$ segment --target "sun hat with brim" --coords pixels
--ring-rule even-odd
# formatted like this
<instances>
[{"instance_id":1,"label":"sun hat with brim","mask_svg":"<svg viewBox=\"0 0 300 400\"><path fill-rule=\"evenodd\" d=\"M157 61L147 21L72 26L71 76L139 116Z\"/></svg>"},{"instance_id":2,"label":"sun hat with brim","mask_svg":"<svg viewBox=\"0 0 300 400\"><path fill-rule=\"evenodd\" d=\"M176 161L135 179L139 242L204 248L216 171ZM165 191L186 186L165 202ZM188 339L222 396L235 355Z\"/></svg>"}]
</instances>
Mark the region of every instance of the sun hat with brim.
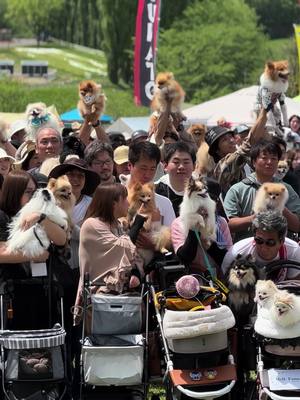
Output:
<instances>
[{"instance_id":1,"label":"sun hat with brim","mask_svg":"<svg viewBox=\"0 0 300 400\"><path fill-rule=\"evenodd\" d=\"M57 178L75 169L77 169L85 173L85 185L82 190L82 194L92 195L100 182L100 178L96 172L89 170L85 161L81 159L77 158L72 158L61 164L57 166L51 171L49 175L49 179L52 178Z\"/></svg>"},{"instance_id":2,"label":"sun hat with brim","mask_svg":"<svg viewBox=\"0 0 300 400\"><path fill-rule=\"evenodd\" d=\"M0 149L0 160L6 158L7 158L13 163L15 162L15 158L7 154L5 150L1 148Z\"/></svg>"},{"instance_id":3,"label":"sun hat with brim","mask_svg":"<svg viewBox=\"0 0 300 400\"><path fill-rule=\"evenodd\" d=\"M14 164L17 165L22 165L33 150L34 152L36 147L34 142L32 141L25 141L27 142L23 142L19 148L17 150L15 156L15 160Z\"/></svg>"},{"instance_id":4,"label":"sun hat with brim","mask_svg":"<svg viewBox=\"0 0 300 400\"><path fill-rule=\"evenodd\" d=\"M115 163L119 165L129 161L128 159L129 147L124 145L117 147L114 151L114 159Z\"/></svg>"},{"instance_id":5,"label":"sun hat with brim","mask_svg":"<svg viewBox=\"0 0 300 400\"><path fill-rule=\"evenodd\" d=\"M206 133L205 140L209 147L208 153L212 156L216 155L215 154L217 142L221 137L227 134L231 134L234 135L234 132L231 130L222 126L214 126Z\"/></svg>"},{"instance_id":6,"label":"sun hat with brim","mask_svg":"<svg viewBox=\"0 0 300 400\"><path fill-rule=\"evenodd\" d=\"M20 131L25 129L27 125L27 121L24 119L19 119L21 120L17 120L10 125L10 128L8 132L8 138L10 138L16 133Z\"/></svg>"}]
</instances>

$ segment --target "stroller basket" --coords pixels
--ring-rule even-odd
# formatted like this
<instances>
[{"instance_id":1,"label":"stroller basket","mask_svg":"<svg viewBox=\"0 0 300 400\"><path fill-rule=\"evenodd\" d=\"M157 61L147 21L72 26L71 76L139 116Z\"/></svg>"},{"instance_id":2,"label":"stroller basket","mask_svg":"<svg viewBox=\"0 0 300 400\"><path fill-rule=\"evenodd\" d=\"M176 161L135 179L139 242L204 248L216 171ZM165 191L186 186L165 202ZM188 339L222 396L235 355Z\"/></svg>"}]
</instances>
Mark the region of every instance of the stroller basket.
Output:
<instances>
[{"instance_id":1,"label":"stroller basket","mask_svg":"<svg viewBox=\"0 0 300 400\"><path fill-rule=\"evenodd\" d=\"M53 329L25 331L2 331L0 334L0 343L3 348L7 350L7 359L5 371L5 376L6 380L15 381L32 381L41 380L45 381L60 380L64 379L65 375L62 346L64 345L66 332L57 324Z\"/></svg>"},{"instance_id":2,"label":"stroller basket","mask_svg":"<svg viewBox=\"0 0 300 400\"><path fill-rule=\"evenodd\" d=\"M142 383L143 372L144 354L143 338L142 335L128 335L106 336L100 335L98 336L90 336L85 339L82 350L84 370L84 381L90 385L103 386L111 386L109 385L119 386L138 385Z\"/></svg>"},{"instance_id":3,"label":"stroller basket","mask_svg":"<svg viewBox=\"0 0 300 400\"><path fill-rule=\"evenodd\" d=\"M99 294L91 295L92 309L92 327L91 332L96 335L121 334L135 334L141 332L142 324L142 296L127 296L119 295L121 296L112 295L114 296Z\"/></svg>"}]
</instances>

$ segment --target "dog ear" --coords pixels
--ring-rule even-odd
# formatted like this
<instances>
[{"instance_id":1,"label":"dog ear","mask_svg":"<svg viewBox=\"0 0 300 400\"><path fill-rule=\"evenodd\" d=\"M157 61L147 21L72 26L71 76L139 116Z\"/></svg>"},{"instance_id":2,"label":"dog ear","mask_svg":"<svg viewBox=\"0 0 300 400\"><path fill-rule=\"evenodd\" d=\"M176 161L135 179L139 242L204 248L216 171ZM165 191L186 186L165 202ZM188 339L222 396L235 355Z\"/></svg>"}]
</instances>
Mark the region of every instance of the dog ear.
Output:
<instances>
[{"instance_id":1,"label":"dog ear","mask_svg":"<svg viewBox=\"0 0 300 400\"><path fill-rule=\"evenodd\" d=\"M241 253L238 253L236 257L236 260L238 260L242 258L243 257Z\"/></svg>"},{"instance_id":2,"label":"dog ear","mask_svg":"<svg viewBox=\"0 0 300 400\"><path fill-rule=\"evenodd\" d=\"M275 67L273 62L269 60L269 61L266 62L266 67L271 71L273 71Z\"/></svg>"},{"instance_id":3,"label":"dog ear","mask_svg":"<svg viewBox=\"0 0 300 400\"><path fill-rule=\"evenodd\" d=\"M139 182L138 182L133 185L133 189L134 191L138 191L142 189L142 184Z\"/></svg>"},{"instance_id":4,"label":"dog ear","mask_svg":"<svg viewBox=\"0 0 300 400\"><path fill-rule=\"evenodd\" d=\"M47 187L51 190L55 187L57 179L55 178L50 178L48 182L48 183Z\"/></svg>"},{"instance_id":5,"label":"dog ear","mask_svg":"<svg viewBox=\"0 0 300 400\"><path fill-rule=\"evenodd\" d=\"M151 182L146 185L153 191L155 190L155 184Z\"/></svg>"}]
</instances>

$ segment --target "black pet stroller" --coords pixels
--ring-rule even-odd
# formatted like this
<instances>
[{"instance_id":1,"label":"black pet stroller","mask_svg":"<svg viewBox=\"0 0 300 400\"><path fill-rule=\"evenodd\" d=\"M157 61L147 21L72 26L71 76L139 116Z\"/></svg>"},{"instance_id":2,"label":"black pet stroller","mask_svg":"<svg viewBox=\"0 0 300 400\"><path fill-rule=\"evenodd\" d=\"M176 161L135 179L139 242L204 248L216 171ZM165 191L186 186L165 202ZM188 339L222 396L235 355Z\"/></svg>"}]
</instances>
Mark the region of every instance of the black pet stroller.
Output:
<instances>
[{"instance_id":1,"label":"black pet stroller","mask_svg":"<svg viewBox=\"0 0 300 400\"><path fill-rule=\"evenodd\" d=\"M163 382L166 388L166 400L199 399L213 399L229 395L236 382L236 369L228 338L228 330L235 325L235 319L230 309L223 304L227 298L219 288L212 284L212 279L201 275L201 281L207 281L207 286L200 286L200 291L196 297L188 300L180 297L176 291L174 284L179 277L187 273L186 268L178 263L159 263L157 272L160 279L160 288L157 292L152 284L150 288L161 338L165 362L165 373Z\"/></svg>"},{"instance_id":2,"label":"black pet stroller","mask_svg":"<svg viewBox=\"0 0 300 400\"><path fill-rule=\"evenodd\" d=\"M250 398L263 400L267 399L280 400L300 400L300 322L286 327L282 327L267 318L267 317L258 307L257 317L254 326L254 336L257 348L257 376L256 389ZM300 263L284 260L279 260L269 264L266 268L266 279L274 279L280 270L283 268L300 270ZM287 290L289 292L300 296L300 282L294 280L290 281L282 281L276 284L278 288Z\"/></svg>"},{"instance_id":3,"label":"black pet stroller","mask_svg":"<svg viewBox=\"0 0 300 400\"><path fill-rule=\"evenodd\" d=\"M112 295L100 293L94 293L96 288L102 286L96 282L90 282L88 274L84 278L83 301L83 315L81 365L81 376L80 399L95 399L100 397L106 399L139 400L147 398L148 379L147 375L148 305L145 310L146 322L143 321L144 313L144 304L148 304L148 300L144 302L144 288L138 293L126 293L119 295ZM146 326L146 334L143 334L143 326Z\"/></svg>"},{"instance_id":4,"label":"black pet stroller","mask_svg":"<svg viewBox=\"0 0 300 400\"><path fill-rule=\"evenodd\" d=\"M49 277L45 278L37 278L8 281L2 285L0 295L1 329L0 336L1 356L2 388L6 400L59 400L63 398L67 390L66 355L63 307L62 289L52 281L49 287ZM18 289L22 290L25 294L27 289L35 293L40 289L46 294L49 309L44 310L45 318L52 329L16 330L5 329L13 318L12 298ZM52 322L53 317L52 308L54 302L60 307L61 324ZM30 320L30 314L34 314L34 305L28 312L28 320Z\"/></svg>"}]
</instances>

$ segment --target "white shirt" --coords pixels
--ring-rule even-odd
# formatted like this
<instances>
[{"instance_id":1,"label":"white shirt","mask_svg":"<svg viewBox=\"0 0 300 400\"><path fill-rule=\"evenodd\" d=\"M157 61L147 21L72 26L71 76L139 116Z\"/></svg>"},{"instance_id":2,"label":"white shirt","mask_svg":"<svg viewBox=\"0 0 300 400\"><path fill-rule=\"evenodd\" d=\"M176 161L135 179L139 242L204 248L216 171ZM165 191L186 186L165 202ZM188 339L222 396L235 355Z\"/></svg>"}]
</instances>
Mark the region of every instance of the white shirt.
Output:
<instances>
[{"instance_id":1,"label":"white shirt","mask_svg":"<svg viewBox=\"0 0 300 400\"><path fill-rule=\"evenodd\" d=\"M92 197L85 195L84 194L80 202L74 206L72 214L72 219L74 224L77 225L81 226L82 223L86 213L87 209L90 204L92 200Z\"/></svg>"},{"instance_id":2,"label":"white shirt","mask_svg":"<svg viewBox=\"0 0 300 400\"><path fill-rule=\"evenodd\" d=\"M228 251L225 256L221 267L224 274L226 273L232 263L236 258L239 253L244 257L250 254L255 258L255 262L258 268L258 273L260 268L272 262L272 261L279 260L279 254L273 259L268 261L264 260L257 254L256 247L252 237L241 240L234 244ZM285 238L284 244L286 251L286 260L300 262L300 249L299 244L289 238ZM290 268L292 269L288 269L287 275L287 279L294 279L300 275L300 270L294 269Z\"/></svg>"}]
</instances>

